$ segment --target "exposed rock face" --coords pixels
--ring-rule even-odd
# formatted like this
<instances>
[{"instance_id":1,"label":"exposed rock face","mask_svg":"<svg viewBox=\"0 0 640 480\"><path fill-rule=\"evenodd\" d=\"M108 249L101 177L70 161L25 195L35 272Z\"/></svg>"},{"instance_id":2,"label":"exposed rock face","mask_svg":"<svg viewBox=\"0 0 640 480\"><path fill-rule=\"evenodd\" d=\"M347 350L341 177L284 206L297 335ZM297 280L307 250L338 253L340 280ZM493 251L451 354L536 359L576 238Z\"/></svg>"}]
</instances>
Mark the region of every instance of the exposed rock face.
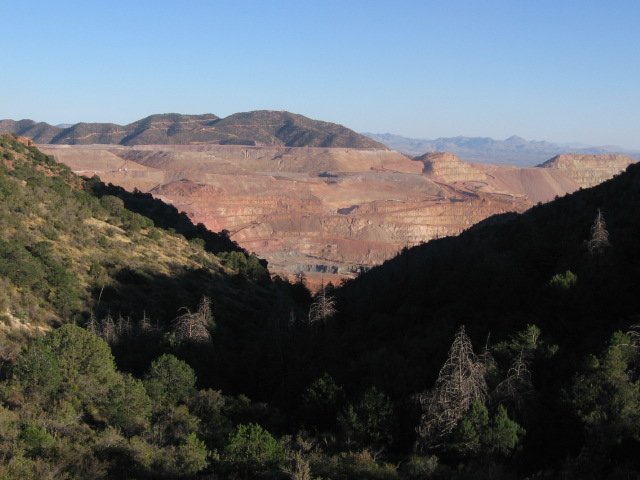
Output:
<instances>
[{"instance_id":1,"label":"exposed rock face","mask_svg":"<svg viewBox=\"0 0 640 480\"><path fill-rule=\"evenodd\" d=\"M35 143L30 138L24 137L17 137L16 139L18 142L27 146L35 146Z\"/></svg>"},{"instance_id":2,"label":"exposed rock face","mask_svg":"<svg viewBox=\"0 0 640 480\"><path fill-rule=\"evenodd\" d=\"M636 162L632 158L622 155L561 155L553 158L538 167L524 168L502 165L477 164L460 161L457 156L447 153L434 152L415 158L424 164L424 172L432 179L476 192L489 192L519 197L531 203L544 202L553 199L556 195L560 196L574 191L581 187L589 187L599 184L625 169L630 164Z\"/></svg>"},{"instance_id":3,"label":"exposed rock face","mask_svg":"<svg viewBox=\"0 0 640 480\"><path fill-rule=\"evenodd\" d=\"M267 259L273 272L289 276L302 272L324 275L326 281L333 275L352 275L360 269L378 264L393 256L402 248L438 237L454 235L491 215L511 211L521 212L535 203L576 190L581 187L566 170L555 168L526 168L469 164L450 154L432 153L412 160L394 151L369 149L222 146L218 145L193 145L189 146L40 146L78 173L90 176L97 173L104 181L149 192L186 212L195 223L202 223L214 231L226 229L239 244Z\"/></svg>"},{"instance_id":4,"label":"exposed rock face","mask_svg":"<svg viewBox=\"0 0 640 480\"><path fill-rule=\"evenodd\" d=\"M635 163L635 160L625 155L588 155L566 154L556 156L540 165L540 167L558 169L564 171L582 187L586 188L594 186L607 180L626 168L630 163Z\"/></svg>"},{"instance_id":5,"label":"exposed rock face","mask_svg":"<svg viewBox=\"0 0 640 480\"><path fill-rule=\"evenodd\" d=\"M443 152L431 152L423 155L415 159L424 163L424 167L423 172L428 175L447 183L470 181L484 181L486 176L480 166L472 163L463 162L455 155Z\"/></svg>"}]
</instances>

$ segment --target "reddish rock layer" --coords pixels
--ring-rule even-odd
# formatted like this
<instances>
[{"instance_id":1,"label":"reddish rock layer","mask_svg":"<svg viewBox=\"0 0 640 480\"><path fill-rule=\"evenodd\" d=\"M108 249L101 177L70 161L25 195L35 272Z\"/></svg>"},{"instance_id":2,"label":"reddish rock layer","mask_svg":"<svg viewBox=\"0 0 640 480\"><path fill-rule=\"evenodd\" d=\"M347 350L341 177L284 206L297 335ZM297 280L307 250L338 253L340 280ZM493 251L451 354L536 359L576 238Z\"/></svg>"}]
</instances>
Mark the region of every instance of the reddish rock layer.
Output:
<instances>
[{"instance_id":1,"label":"reddish rock layer","mask_svg":"<svg viewBox=\"0 0 640 480\"><path fill-rule=\"evenodd\" d=\"M432 153L412 160L394 151L327 148L248 147L202 145L198 146L141 146L135 147L75 146L40 147L77 172L86 175L98 174L104 181L149 192L186 212L196 223L201 222L214 231L227 229L240 245L266 258L273 272L289 276L299 273L352 275L361 268L378 264L396 254L401 248L438 237L456 234L490 215L511 211L522 211L534 204L575 190L581 186L569 167L580 170L581 163L566 164L568 168L525 168L469 164L450 154ZM596 172L580 171L585 178L602 178L606 169L599 168ZM585 159L585 165L594 165Z\"/></svg>"}]
</instances>

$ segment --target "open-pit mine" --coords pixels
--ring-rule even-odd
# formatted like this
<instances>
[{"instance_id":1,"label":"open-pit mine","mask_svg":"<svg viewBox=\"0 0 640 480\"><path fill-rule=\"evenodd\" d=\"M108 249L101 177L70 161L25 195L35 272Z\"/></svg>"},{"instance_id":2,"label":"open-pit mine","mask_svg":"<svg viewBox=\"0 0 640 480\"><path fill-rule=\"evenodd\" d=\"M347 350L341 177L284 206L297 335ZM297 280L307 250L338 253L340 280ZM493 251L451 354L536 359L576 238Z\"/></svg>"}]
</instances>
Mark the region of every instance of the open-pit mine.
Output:
<instances>
[{"instance_id":1,"label":"open-pit mine","mask_svg":"<svg viewBox=\"0 0 640 480\"><path fill-rule=\"evenodd\" d=\"M431 153L411 159L393 150L307 147L200 145L150 145L130 146L108 145L40 145L41 149L72 168L78 174L89 176L97 175L105 182L150 193L182 210L196 223L202 223L213 231L228 230L232 239L248 250L268 260L271 272L291 278L302 274L315 284L321 276L326 281L352 276L395 255L400 249L438 237L454 235L491 215L510 211L521 212L533 205L606 180L634 161L625 156L562 156L533 169L465 163L450 153Z\"/></svg>"}]
</instances>

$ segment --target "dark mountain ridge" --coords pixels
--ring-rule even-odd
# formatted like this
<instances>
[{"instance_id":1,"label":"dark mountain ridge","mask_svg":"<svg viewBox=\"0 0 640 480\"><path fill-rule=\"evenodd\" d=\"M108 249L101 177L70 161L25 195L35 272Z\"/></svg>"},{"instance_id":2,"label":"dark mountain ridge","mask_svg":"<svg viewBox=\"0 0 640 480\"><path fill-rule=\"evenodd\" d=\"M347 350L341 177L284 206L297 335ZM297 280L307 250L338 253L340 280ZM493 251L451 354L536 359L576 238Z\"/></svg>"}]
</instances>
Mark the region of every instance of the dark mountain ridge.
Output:
<instances>
[{"instance_id":1,"label":"dark mountain ridge","mask_svg":"<svg viewBox=\"0 0 640 480\"><path fill-rule=\"evenodd\" d=\"M625 172L600 185L537 206L521 214L509 213L491 217L455 237L443 238L403 251L399 256L347 283L335 293L341 300L341 337L326 344L327 369L339 383L356 379L364 385L373 383L394 397L430 389L447 357L447 350L460 326L464 326L478 351L497 352L519 332L538 330L533 342L553 344L553 355L530 360L530 372L535 392L529 412L519 418L528 434L522 464L534 469L543 464L555 467L582 448L584 456L575 462L592 466L599 472L588 478L608 478L601 469L610 468L616 454L629 461L626 448L637 448L637 439L622 447L607 446L608 457L602 464L587 455L596 430L611 428L613 414L595 427L571 409L582 399L572 387L580 376L606 367L595 359L596 351L608 355L619 354L615 342L630 342L621 334L637 328L640 305L636 283L640 275L640 221L636 213L640 207L640 164L631 164ZM601 212L606 224L605 240L594 250L594 225ZM629 368L623 388L638 388L636 369L625 362L616 368ZM608 408L606 395L590 403L588 408ZM580 431L580 421L593 430ZM523 354L517 346L513 355Z\"/></svg>"},{"instance_id":2,"label":"dark mountain ridge","mask_svg":"<svg viewBox=\"0 0 640 480\"><path fill-rule=\"evenodd\" d=\"M584 314L583 327L589 318L595 322L591 326L606 335L640 311L640 299L632 293L632 272L640 273L640 255L636 247L640 224L635 213L640 207L640 164L631 164L623 174L592 188L583 189L546 204L540 204L521 214L508 213L491 217L478 223L456 237L447 237L405 250L398 256L346 283L340 293L344 295L346 316L364 321L380 314L397 319L411 309L415 321L428 323L437 319L453 328L462 322L485 333L523 327L533 322L561 336L578 327L567 318L567 311ZM539 297L549 293L548 283L554 275L568 270L578 274L581 289L572 293L572 303L561 307L562 312L541 315L540 311L556 303L553 299L550 304L539 302ZM591 228L599 210L604 213L611 246L600 256L591 254L587 248ZM589 296L595 285L600 285L596 296ZM610 300L598 305L603 296ZM464 302L456 301L463 294ZM581 302L574 301L584 294Z\"/></svg>"},{"instance_id":3,"label":"dark mountain ridge","mask_svg":"<svg viewBox=\"0 0 640 480\"><path fill-rule=\"evenodd\" d=\"M262 145L298 147L365 148L387 149L384 145L357 133L341 125L310 119L304 116L282 111L268 111L264 110L233 114L223 119L213 114L195 115L185 115L173 113L153 115L124 126L108 123L80 123L64 128L53 126L43 122L37 123L31 120L0 120L0 134L16 134L30 138L37 144L65 144L76 145L99 144L116 144L128 146L150 144L217 144Z\"/></svg>"}]
</instances>

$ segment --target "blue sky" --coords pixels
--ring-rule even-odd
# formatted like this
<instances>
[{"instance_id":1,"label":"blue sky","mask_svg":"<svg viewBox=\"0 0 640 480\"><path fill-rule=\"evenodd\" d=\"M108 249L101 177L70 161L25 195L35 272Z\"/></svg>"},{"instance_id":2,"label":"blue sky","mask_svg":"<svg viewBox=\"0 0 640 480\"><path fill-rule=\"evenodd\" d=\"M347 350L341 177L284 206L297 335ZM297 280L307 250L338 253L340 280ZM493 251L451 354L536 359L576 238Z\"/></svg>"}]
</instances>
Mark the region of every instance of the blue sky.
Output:
<instances>
[{"instance_id":1,"label":"blue sky","mask_svg":"<svg viewBox=\"0 0 640 480\"><path fill-rule=\"evenodd\" d=\"M514 134L530 139L640 148L640 1L486 0L392 0L298 0L66 1L21 0L2 7L3 68L0 77L0 118L29 119L51 123L104 122L126 124L154 113L216 114L222 117L238 112L262 109L285 110L363 131L427 138L463 135L503 139Z\"/></svg>"}]
</instances>

